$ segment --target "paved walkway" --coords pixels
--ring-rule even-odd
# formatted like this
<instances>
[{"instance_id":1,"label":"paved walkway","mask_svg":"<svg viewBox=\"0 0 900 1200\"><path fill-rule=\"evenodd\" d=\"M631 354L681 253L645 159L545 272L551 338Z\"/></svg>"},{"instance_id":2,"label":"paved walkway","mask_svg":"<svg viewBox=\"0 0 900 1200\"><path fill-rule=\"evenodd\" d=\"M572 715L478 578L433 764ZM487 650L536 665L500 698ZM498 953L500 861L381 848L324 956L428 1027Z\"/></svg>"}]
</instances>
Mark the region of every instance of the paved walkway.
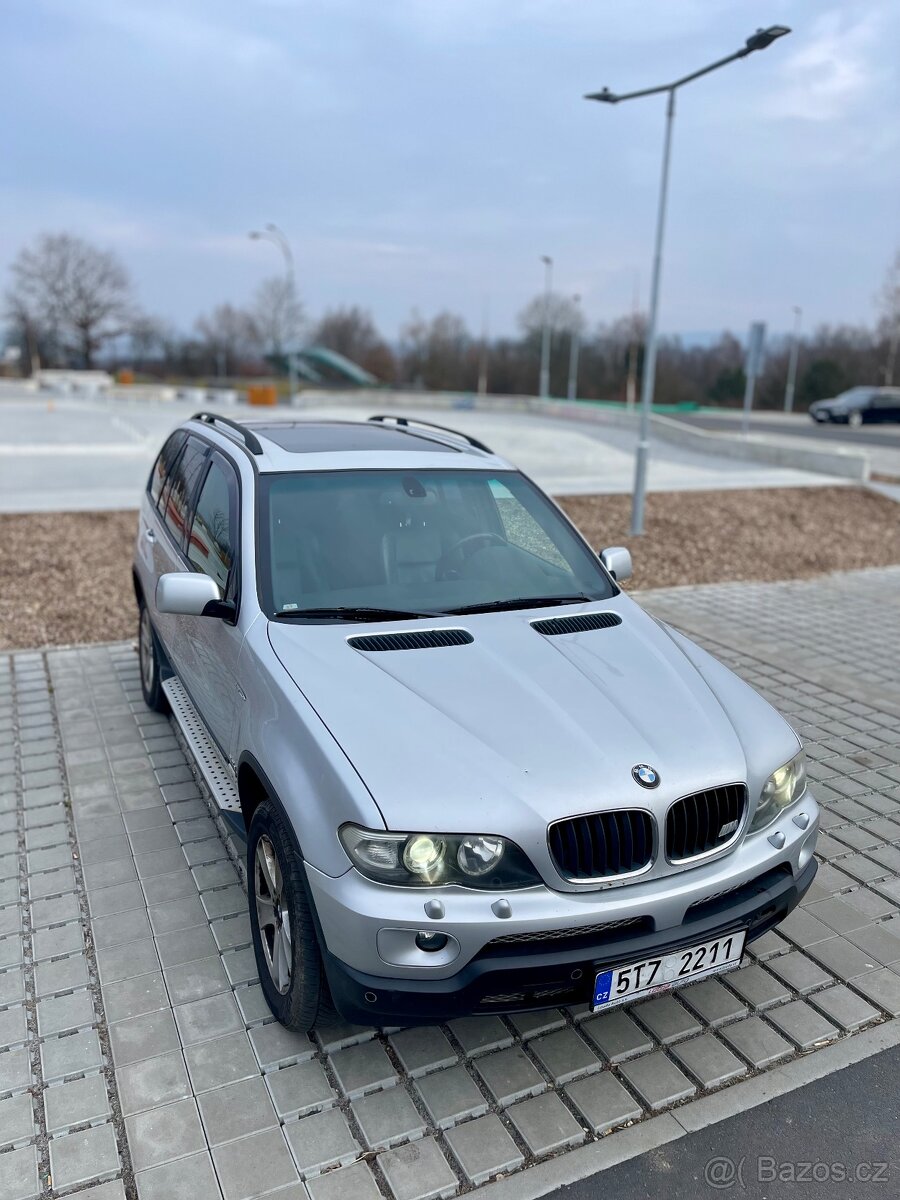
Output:
<instances>
[{"instance_id":1,"label":"paved walkway","mask_svg":"<svg viewBox=\"0 0 900 1200\"><path fill-rule=\"evenodd\" d=\"M22 399L0 398L0 512L66 511L137 507L141 487L167 434L203 404L180 401L48 399L39 394ZM519 413L425 410L417 415L404 405L401 410L471 432L513 461L553 494L630 492L633 484L635 435L631 431ZM650 491L821 485L846 481L810 473L694 452L663 442L654 442L648 477ZM320 415L361 421L390 402L376 396L361 399L359 406L262 410L236 404L225 411L236 418L268 416L304 419Z\"/></svg>"},{"instance_id":2,"label":"paved walkway","mask_svg":"<svg viewBox=\"0 0 900 1200\"><path fill-rule=\"evenodd\" d=\"M556 1185L578 1155L614 1155L653 1137L654 1121L707 1124L729 1110L728 1097L795 1064L798 1070L886 1030L900 1014L900 694L895 667L900 640L900 568L795 583L722 585L644 593L650 611L693 633L785 711L808 743L817 793L824 806L820 874L802 908L755 945L741 971L601 1017L573 1008L514 1018L478 1017L437 1029L388 1032L339 1025L309 1038L289 1034L271 1020L257 984L240 874L171 726L142 705L134 651L128 644L0 655L0 1200L55 1196L76 1188L89 1200L242 1200L263 1196L278 1200L418 1200L461 1193L503 1174L520 1199Z\"/></svg>"}]
</instances>

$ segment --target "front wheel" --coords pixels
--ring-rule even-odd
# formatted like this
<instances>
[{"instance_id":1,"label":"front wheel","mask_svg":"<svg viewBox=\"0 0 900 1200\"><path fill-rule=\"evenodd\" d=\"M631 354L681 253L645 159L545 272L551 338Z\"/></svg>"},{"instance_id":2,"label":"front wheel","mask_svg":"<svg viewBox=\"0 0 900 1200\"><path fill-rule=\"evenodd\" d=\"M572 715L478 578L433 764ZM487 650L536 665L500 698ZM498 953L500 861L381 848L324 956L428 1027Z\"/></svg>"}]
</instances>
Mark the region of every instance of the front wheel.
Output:
<instances>
[{"instance_id":1,"label":"front wheel","mask_svg":"<svg viewBox=\"0 0 900 1200\"><path fill-rule=\"evenodd\" d=\"M308 893L304 882L302 860L294 849L282 815L270 801L263 801L256 809L250 822L247 857L249 910L254 949L261 986L272 1013L286 1028L298 1032L309 1032L324 1018L333 1015Z\"/></svg>"},{"instance_id":2,"label":"front wheel","mask_svg":"<svg viewBox=\"0 0 900 1200\"><path fill-rule=\"evenodd\" d=\"M146 604L140 600L139 607L138 640L138 649L142 692L145 703L153 711L164 714L169 711L169 705L161 684L160 658L158 645Z\"/></svg>"}]
</instances>

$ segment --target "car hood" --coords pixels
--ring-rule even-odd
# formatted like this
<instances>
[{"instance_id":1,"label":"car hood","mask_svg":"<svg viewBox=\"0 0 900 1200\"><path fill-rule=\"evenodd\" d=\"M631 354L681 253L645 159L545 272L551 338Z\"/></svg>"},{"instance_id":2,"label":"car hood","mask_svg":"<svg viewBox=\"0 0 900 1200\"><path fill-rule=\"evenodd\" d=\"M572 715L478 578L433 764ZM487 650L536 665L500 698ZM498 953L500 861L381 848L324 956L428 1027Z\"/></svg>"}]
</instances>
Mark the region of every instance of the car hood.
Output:
<instances>
[{"instance_id":1,"label":"car hood","mask_svg":"<svg viewBox=\"0 0 900 1200\"><path fill-rule=\"evenodd\" d=\"M616 611L623 622L612 628L558 636L541 636L529 623L559 610L483 614L435 622L433 627L463 627L473 635L471 645L365 653L348 646L347 637L403 629L398 623L370 625L269 623L269 638L275 653L348 757L381 810L386 826L399 831L424 827L449 832L505 832L526 827L543 831L548 823L568 814L633 805L658 808L697 789L764 776L796 752L796 739L784 721L759 696L709 656L650 617L623 594L609 601L568 608L564 611ZM660 787L650 792L634 781L632 766L650 763L661 775ZM406 628L431 628L427 622L412 622Z\"/></svg>"}]
</instances>

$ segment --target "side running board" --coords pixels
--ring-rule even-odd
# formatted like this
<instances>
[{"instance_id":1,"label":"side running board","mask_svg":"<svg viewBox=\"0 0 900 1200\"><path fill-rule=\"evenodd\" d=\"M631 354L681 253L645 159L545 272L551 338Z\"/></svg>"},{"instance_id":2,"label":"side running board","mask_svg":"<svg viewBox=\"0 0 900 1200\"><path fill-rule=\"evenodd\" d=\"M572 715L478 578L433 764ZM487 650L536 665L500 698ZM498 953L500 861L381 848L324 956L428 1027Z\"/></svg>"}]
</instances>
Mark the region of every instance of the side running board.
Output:
<instances>
[{"instance_id":1,"label":"side running board","mask_svg":"<svg viewBox=\"0 0 900 1200\"><path fill-rule=\"evenodd\" d=\"M174 715L192 755L218 807L225 812L240 814L241 810L237 788L230 771L180 681L174 676L163 681L162 686Z\"/></svg>"}]
</instances>

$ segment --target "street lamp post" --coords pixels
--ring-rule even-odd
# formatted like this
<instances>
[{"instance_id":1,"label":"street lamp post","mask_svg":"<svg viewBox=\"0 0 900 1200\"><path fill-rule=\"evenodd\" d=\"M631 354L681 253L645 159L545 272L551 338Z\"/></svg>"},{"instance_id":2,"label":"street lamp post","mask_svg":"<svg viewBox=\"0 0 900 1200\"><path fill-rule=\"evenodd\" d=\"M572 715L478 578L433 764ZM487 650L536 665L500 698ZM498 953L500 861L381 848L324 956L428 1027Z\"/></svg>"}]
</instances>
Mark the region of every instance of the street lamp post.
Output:
<instances>
[{"instance_id":1,"label":"street lamp post","mask_svg":"<svg viewBox=\"0 0 900 1200\"><path fill-rule=\"evenodd\" d=\"M540 367L539 394L542 399L547 399L549 394L550 356L551 343L550 312L552 288L553 258L544 254L541 259L545 267L545 281L542 328L541 359Z\"/></svg>"},{"instance_id":2,"label":"street lamp post","mask_svg":"<svg viewBox=\"0 0 900 1200\"><path fill-rule=\"evenodd\" d=\"M248 235L251 240L268 240L279 249L284 259L287 288L287 303L288 313L292 311L295 298L295 269L293 253L287 236L278 226L270 222L261 230L251 230ZM292 404L296 386L296 378L293 350L288 345L287 354L289 399Z\"/></svg>"},{"instance_id":3,"label":"street lamp post","mask_svg":"<svg viewBox=\"0 0 900 1200\"><path fill-rule=\"evenodd\" d=\"M672 132L675 112L675 95L679 88L728 64L763 49L791 31L788 27L776 25L758 31L749 38L741 49L671 83L618 95L605 88L584 98L614 104L627 100L665 93L667 97L666 118L660 191L658 206L648 320L640 403L641 407L639 433L636 452L631 531L632 536L643 534L650 419L654 391L657 335L657 325Z\"/></svg>"},{"instance_id":4,"label":"street lamp post","mask_svg":"<svg viewBox=\"0 0 900 1200\"><path fill-rule=\"evenodd\" d=\"M790 349L784 403L784 410L787 414L793 411L795 387L799 350L800 330L802 318L802 308L794 305L793 309L795 321Z\"/></svg>"},{"instance_id":5,"label":"street lamp post","mask_svg":"<svg viewBox=\"0 0 900 1200\"><path fill-rule=\"evenodd\" d=\"M573 301L575 306L573 326L571 331L569 367L567 397L570 402L574 402L577 398L577 382L580 345L579 323L580 317L580 295L574 294Z\"/></svg>"}]
</instances>

